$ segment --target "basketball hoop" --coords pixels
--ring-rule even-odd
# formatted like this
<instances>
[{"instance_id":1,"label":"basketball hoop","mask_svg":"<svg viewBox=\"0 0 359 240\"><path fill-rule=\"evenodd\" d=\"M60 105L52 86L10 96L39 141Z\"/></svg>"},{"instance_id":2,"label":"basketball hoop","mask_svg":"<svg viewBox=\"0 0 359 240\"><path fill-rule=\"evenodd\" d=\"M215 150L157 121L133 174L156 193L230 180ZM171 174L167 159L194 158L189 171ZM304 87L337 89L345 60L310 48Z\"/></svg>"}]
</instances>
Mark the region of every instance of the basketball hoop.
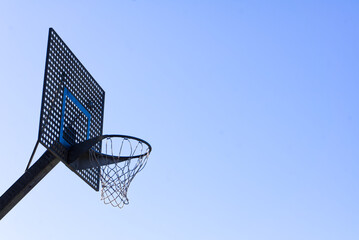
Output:
<instances>
[{"instance_id":1,"label":"basketball hoop","mask_svg":"<svg viewBox=\"0 0 359 240\"><path fill-rule=\"evenodd\" d=\"M124 135L105 135L88 140L81 144L76 145L72 148L69 157L69 161L75 169L100 168L101 198L105 204L111 204L112 206L121 208L129 203L127 194L130 184L138 172L140 172L145 166L152 148L150 144L143 140L135 137ZM99 143L102 147L101 151L97 151Z\"/></svg>"},{"instance_id":2,"label":"basketball hoop","mask_svg":"<svg viewBox=\"0 0 359 240\"><path fill-rule=\"evenodd\" d=\"M135 137L120 135L103 135L103 128L105 92L56 32L50 27L48 38L40 119L39 132L37 140L24 174L0 197L0 220L38 183L61 161L87 184L97 192L101 186L101 198L105 203L120 208L129 203L127 195L130 184L134 178L145 166L152 148L146 141ZM31 162L40 143L46 148L46 152L31 166Z\"/></svg>"}]
</instances>

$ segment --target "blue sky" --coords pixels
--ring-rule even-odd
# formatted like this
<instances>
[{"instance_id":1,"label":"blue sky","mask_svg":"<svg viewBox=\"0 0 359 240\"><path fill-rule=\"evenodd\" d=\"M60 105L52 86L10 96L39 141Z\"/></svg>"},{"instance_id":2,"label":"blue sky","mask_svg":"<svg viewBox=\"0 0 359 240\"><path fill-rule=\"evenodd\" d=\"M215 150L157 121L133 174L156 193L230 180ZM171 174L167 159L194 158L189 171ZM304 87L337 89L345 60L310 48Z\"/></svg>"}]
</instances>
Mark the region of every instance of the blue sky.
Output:
<instances>
[{"instance_id":1,"label":"blue sky","mask_svg":"<svg viewBox=\"0 0 359 240\"><path fill-rule=\"evenodd\" d=\"M359 163L359 109L358 84L359 70L359 3L353 1L138 1L0 1L0 106L2 110L0 124L2 155L0 173L0 193L6 191L23 172L37 138L48 29L53 27L106 92L104 133L116 133L136 136L151 142L153 150L146 168L135 178L129 191L130 204L119 210L103 204L100 200L100 194L91 189L61 163L0 222L0 239L96 239L101 238L144 239L241 239L247 240L310 239L358 239L359 233Z\"/></svg>"}]
</instances>

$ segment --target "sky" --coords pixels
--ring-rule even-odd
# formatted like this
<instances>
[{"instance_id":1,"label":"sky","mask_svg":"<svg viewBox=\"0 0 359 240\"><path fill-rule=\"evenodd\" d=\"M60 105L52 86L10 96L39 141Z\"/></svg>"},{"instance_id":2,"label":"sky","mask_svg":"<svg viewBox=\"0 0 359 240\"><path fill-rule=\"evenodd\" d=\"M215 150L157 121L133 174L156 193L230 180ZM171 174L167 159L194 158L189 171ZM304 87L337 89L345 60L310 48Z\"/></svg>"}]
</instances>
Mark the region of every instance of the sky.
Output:
<instances>
[{"instance_id":1,"label":"sky","mask_svg":"<svg viewBox=\"0 0 359 240\"><path fill-rule=\"evenodd\" d=\"M128 192L130 203L121 210L101 203L100 193L93 190L63 164L59 164L0 221L0 239L29 239L46 240L69 239L171 239L316 240L359 239L359 223L359 107L359 5L357 1L252 1L142 1L13 1L1 0L0 5L0 110L1 153L0 164L0 194L6 191L23 173L38 136L38 132L48 30L52 26L106 92L104 130L105 134L126 134L144 139L152 145L153 151L145 169L136 176Z\"/></svg>"}]
</instances>

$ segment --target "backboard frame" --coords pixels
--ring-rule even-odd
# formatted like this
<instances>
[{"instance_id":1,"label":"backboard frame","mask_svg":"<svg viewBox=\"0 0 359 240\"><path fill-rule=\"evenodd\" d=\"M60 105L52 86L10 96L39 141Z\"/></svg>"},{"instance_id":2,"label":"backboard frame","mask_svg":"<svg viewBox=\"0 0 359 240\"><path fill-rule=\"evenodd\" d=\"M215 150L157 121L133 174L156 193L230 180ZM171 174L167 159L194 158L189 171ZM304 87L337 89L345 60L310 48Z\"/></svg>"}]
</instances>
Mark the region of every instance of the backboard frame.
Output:
<instances>
[{"instance_id":1,"label":"backboard frame","mask_svg":"<svg viewBox=\"0 0 359 240\"><path fill-rule=\"evenodd\" d=\"M45 68L39 128L38 140L45 148L58 157L74 172L95 190L99 191L99 179L100 169L96 168L83 170L77 170L71 167L67 162L68 149L73 145L94 137L102 135L103 127L105 92L56 32L50 27L49 32ZM94 147L101 150L101 142Z\"/></svg>"}]
</instances>

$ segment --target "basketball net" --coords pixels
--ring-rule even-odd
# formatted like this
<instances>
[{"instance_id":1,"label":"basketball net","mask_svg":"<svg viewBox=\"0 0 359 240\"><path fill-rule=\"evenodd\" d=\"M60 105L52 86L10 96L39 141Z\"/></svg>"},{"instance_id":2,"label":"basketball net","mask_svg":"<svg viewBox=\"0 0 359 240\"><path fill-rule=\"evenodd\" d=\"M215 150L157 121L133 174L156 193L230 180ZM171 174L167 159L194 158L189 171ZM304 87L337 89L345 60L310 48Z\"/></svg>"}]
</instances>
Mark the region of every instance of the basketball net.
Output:
<instances>
[{"instance_id":1,"label":"basketball net","mask_svg":"<svg viewBox=\"0 0 359 240\"><path fill-rule=\"evenodd\" d=\"M102 158L108 158L108 162L116 162L108 165L101 165L99 162L98 155L92 148L90 151L90 161L96 166L100 167L101 197L105 204L111 204L112 206L121 208L129 203L127 195L129 187L136 174L144 168L148 159L150 149L140 141L135 139L131 139L123 137L119 138L113 138L109 137L102 140ZM119 157L129 156L129 160L124 161L120 161ZM117 157L118 161L114 161Z\"/></svg>"}]
</instances>

